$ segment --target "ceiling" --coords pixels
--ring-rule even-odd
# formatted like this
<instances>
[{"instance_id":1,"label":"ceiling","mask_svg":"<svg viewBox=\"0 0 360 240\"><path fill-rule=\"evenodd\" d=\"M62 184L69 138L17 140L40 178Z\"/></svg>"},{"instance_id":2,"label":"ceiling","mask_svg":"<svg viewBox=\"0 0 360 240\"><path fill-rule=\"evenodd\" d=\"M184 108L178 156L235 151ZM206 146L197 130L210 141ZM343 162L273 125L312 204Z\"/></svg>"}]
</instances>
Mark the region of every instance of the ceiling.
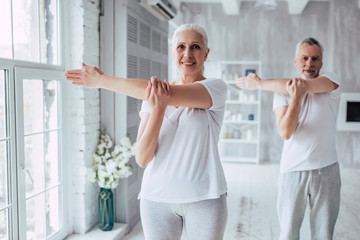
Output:
<instances>
[{"instance_id":1,"label":"ceiling","mask_svg":"<svg viewBox=\"0 0 360 240\"><path fill-rule=\"evenodd\" d=\"M240 14L241 2L244 1L261 1L259 0L173 0L179 4L182 3L199 3L203 4L212 3L221 3L226 14L229 15L238 15ZM310 1L330 1L328 0L281 0L288 3L288 8L289 14L301 14L308 3ZM260 0L264 2L268 1L266 0ZM359 2L359 8L360 6L360 0L358 0Z\"/></svg>"}]
</instances>

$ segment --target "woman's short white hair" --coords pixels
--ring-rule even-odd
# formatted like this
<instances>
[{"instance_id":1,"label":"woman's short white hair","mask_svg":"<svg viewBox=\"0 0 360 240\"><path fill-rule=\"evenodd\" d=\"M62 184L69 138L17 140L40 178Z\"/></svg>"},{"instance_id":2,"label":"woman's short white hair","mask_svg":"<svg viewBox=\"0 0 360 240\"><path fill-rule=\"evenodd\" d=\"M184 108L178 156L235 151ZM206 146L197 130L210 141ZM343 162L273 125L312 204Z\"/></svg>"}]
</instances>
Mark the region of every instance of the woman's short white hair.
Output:
<instances>
[{"instance_id":1,"label":"woman's short white hair","mask_svg":"<svg viewBox=\"0 0 360 240\"><path fill-rule=\"evenodd\" d=\"M204 44L206 49L208 48L208 39L206 31L200 26L196 24L183 24L179 26L175 31L172 38L172 47L175 47L176 43L176 37L178 33L189 30L193 30L199 33L201 36L203 43Z\"/></svg>"}]
</instances>

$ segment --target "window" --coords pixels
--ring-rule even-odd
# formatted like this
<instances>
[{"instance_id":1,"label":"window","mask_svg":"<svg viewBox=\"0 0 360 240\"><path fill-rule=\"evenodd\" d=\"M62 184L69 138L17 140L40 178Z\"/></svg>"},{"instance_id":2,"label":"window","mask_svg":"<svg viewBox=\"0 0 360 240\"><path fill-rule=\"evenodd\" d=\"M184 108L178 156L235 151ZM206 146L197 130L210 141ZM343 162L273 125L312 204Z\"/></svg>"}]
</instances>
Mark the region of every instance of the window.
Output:
<instances>
[{"instance_id":1,"label":"window","mask_svg":"<svg viewBox=\"0 0 360 240\"><path fill-rule=\"evenodd\" d=\"M8 86L7 77L7 72L4 70L0 70L0 239L9 239L9 231L11 218L10 218L13 207L13 205L10 194L9 187L11 187L9 180L9 166L11 162L11 155L9 152L9 148L11 145L8 128L9 124L8 123L9 116L8 115L8 97L7 84Z\"/></svg>"},{"instance_id":2,"label":"window","mask_svg":"<svg viewBox=\"0 0 360 240\"><path fill-rule=\"evenodd\" d=\"M64 222L64 208L62 203L64 198L64 186L62 176L62 138L63 134L62 119L61 90L63 75L63 71L23 68L14 67L14 77L8 73L12 72L8 69L0 69L0 196L0 239L63 239L56 237L63 234ZM10 84L13 79L17 80L15 85ZM15 99L14 104L11 99Z\"/></svg>"},{"instance_id":3,"label":"window","mask_svg":"<svg viewBox=\"0 0 360 240\"><path fill-rule=\"evenodd\" d=\"M64 203L65 188L63 178L63 120L64 116L63 105L64 100L63 93L64 70L60 60L59 21L59 0L3 0L0 10L0 24L3 34L0 40L0 240L15 239L23 240L28 239L63 239L67 234L66 215Z\"/></svg>"},{"instance_id":4,"label":"window","mask_svg":"<svg viewBox=\"0 0 360 240\"><path fill-rule=\"evenodd\" d=\"M59 64L58 31L58 0L2 0L2 5L0 9L0 17L1 15L0 27L2 30L2 36L0 39L0 56L4 58L29 61L33 62L58 65Z\"/></svg>"},{"instance_id":5,"label":"window","mask_svg":"<svg viewBox=\"0 0 360 240\"><path fill-rule=\"evenodd\" d=\"M61 177L62 173L61 164L61 152L62 146L61 142L62 136L60 94L61 81L57 80L62 78L64 72L60 71L51 71L35 69L20 69L18 67L15 71L15 77L18 81L16 87L16 97L17 101L16 106L18 119L16 128L17 132L19 172L19 193L25 197L19 202L19 214L27 217L19 218L20 226L26 226L26 239L48 239L61 230L61 216L62 208L60 204L63 193L63 185Z\"/></svg>"}]
</instances>

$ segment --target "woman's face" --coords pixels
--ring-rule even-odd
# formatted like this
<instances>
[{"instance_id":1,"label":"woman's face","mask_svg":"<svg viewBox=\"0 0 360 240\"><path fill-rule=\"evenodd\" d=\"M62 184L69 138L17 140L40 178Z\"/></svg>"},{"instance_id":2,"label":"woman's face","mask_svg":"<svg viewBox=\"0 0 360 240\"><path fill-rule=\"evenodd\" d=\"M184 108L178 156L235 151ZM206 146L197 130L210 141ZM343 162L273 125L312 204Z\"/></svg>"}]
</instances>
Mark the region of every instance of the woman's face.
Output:
<instances>
[{"instance_id":1,"label":"woman's face","mask_svg":"<svg viewBox=\"0 0 360 240\"><path fill-rule=\"evenodd\" d=\"M172 54L177 66L179 72L185 75L195 75L200 73L202 76L203 65L207 58L209 51L209 49L205 47L201 35L197 31L193 30L186 30L178 33L175 37L175 45L172 50Z\"/></svg>"}]
</instances>

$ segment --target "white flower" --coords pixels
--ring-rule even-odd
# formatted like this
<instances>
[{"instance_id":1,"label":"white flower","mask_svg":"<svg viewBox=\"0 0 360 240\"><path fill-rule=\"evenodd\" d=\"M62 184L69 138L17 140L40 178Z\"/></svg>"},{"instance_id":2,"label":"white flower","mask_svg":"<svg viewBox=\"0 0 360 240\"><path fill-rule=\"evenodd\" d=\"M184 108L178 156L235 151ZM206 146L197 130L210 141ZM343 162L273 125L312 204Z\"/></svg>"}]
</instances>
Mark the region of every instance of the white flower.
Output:
<instances>
[{"instance_id":1,"label":"white flower","mask_svg":"<svg viewBox=\"0 0 360 240\"><path fill-rule=\"evenodd\" d=\"M136 144L135 142L131 148L131 151L132 155L135 155Z\"/></svg>"},{"instance_id":2,"label":"white flower","mask_svg":"<svg viewBox=\"0 0 360 240\"><path fill-rule=\"evenodd\" d=\"M109 135L107 134L105 134L105 138L106 148L108 149L112 147L112 143L113 144L111 139Z\"/></svg>"},{"instance_id":3,"label":"white flower","mask_svg":"<svg viewBox=\"0 0 360 240\"><path fill-rule=\"evenodd\" d=\"M111 155L114 157L118 155L123 153L123 152L127 151L127 148L124 148L124 147L120 145L116 145L114 148L114 149Z\"/></svg>"},{"instance_id":4,"label":"white flower","mask_svg":"<svg viewBox=\"0 0 360 240\"><path fill-rule=\"evenodd\" d=\"M120 144L126 148L131 148L132 145L130 139L127 137L123 137L120 142Z\"/></svg>"},{"instance_id":5,"label":"white flower","mask_svg":"<svg viewBox=\"0 0 360 240\"><path fill-rule=\"evenodd\" d=\"M104 155L104 159L106 162L107 159L111 159L111 155L107 150L106 153Z\"/></svg>"},{"instance_id":6,"label":"white flower","mask_svg":"<svg viewBox=\"0 0 360 240\"><path fill-rule=\"evenodd\" d=\"M131 152L127 151L125 152L123 152L122 156L124 157L122 158L129 160L133 155Z\"/></svg>"},{"instance_id":7,"label":"white flower","mask_svg":"<svg viewBox=\"0 0 360 240\"><path fill-rule=\"evenodd\" d=\"M98 167L97 174L99 179L105 181L105 179L110 177L110 173L108 172L106 167L103 165L99 165Z\"/></svg>"},{"instance_id":8,"label":"white flower","mask_svg":"<svg viewBox=\"0 0 360 240\"><path fill-rule=\"evenodd\" d=\"M110 185L110 188L113 189L115 189L118 185L118 181L114 181L116 182L112 182Z\"/></svg>"},{"instance_id":9,"label":"white flower","mask_svg":"<svg viewBox=\"0 0 360 240\"><path fill-rule=\"evenodd\" d=\"M120 178L126 178L132 174L132 168L127 166L124 166L119 172Z\"/></svg>"},{"instance_id":10,"label":"white flower","mask_svg":"<svg viewBox=\"0 0 360 240\"><path fill-rule=\"evenodd\" d=\"M117 164L118 168L122 168L124 166L128 163L129 159L124 159L121 155L117 157L116 156L115 160Z\"/></svg>"},{"instance_id":11,"label":"white flower","mask_svg":"<svg viewBox=\"0 0 360 240\"><path fill-rule=\"evenodd\" d=\"M100 155L103 155L105 153L106 149L106 143L100 143L97 147L98 151L97 149L97 153Z\"/></svg>"},{"instance_id":12,"label":"white flower","mask_svg":"<svg viewBox=\"0 0 360 240\"><path fill-rule=\"evenodd\" d=\"M101 163L102 161L101 155L100 157L97 153L93 153L92 157L94 165L95 164L96 165Z\"/></svg>"},{"instance_id":13,"label":"white flower","mask_svg":"<svg viewBox=\"0 0 360 240\"><path fill-rule=\"evenodd\" d=\"M113 189L117 187L120 179L129 177L132 173L132 167L127 164L131 157L134 156L135 150L135 142L133 145L128 137L122 138L119 145L116 145L112 151L111 150L113 143L110 137L106 132L107 131L102 130L100 134L98 146L96 151L92 155L93 167L87 170L86 175L89 181L93 182L97 181L100 188Z\"/></svg>"},{"instance_id":14,"label":"white flower","mask_svg":"<svg viewBox=\"0 0 360 240\"><path fill-rule=\"evenodd\" d=\"M117 165L118 165L113 159L109 159L111 160L108 160L105 164L106 167L108 172L112 173L116 171L117 169Z\"/></svg>"}]
</instances>

